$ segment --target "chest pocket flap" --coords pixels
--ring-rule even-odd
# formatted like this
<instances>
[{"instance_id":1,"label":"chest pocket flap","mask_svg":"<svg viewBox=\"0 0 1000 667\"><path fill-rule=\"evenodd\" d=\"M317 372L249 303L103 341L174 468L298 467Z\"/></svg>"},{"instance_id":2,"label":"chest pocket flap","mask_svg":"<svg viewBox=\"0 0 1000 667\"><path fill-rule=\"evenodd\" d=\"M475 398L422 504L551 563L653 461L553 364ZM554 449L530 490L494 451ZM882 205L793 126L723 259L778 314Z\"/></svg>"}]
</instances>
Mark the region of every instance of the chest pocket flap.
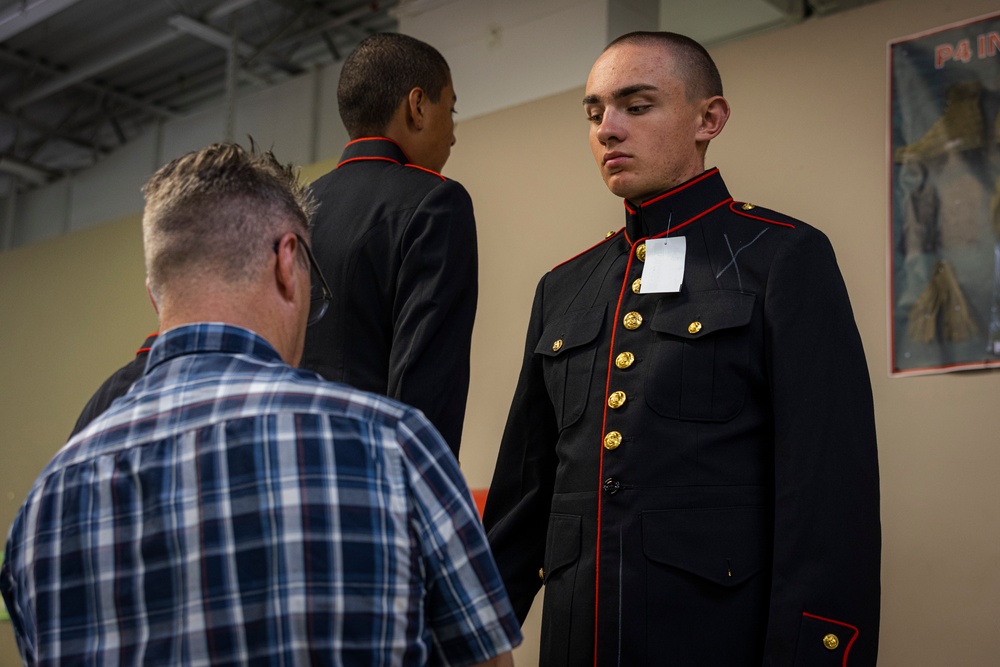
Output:
<instances>
[{"instance_id":1,"label":"chest pocket flap","mask_svg":"<svg viewBox=\"0 0 1000 667\"><path fill-rule=\"evenodd\" d=\"M756 295L729 291L710 291L691 294L689 299L681 303L668 299L661 300L654 315L651 325L652 330L686 339L694 339L704 337L716 331L739 327L748 324L752 316Z\"/></svg>"},{"instance_id":2,"label":"chest pocket flap","mask_svg":"<svg viewBox=\"0 0 1000 667\"><path fill-rule=\"evenodd\" d=\"M603 304L586 310L571 311L553 319L545 328L534 352L541 355L555 358L565 355L575 348L589 344L597 338L603 324L607 305Z\"/></svg>"}]
</instances>

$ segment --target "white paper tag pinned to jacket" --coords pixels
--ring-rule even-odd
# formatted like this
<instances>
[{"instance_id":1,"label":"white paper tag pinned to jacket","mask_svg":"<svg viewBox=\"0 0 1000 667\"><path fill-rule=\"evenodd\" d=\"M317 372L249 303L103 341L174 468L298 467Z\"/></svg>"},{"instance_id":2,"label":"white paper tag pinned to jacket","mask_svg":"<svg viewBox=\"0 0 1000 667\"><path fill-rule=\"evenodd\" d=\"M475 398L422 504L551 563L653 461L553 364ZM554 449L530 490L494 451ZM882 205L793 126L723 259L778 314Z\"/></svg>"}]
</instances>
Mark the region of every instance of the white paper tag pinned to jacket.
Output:
<instances>
[{"instance_id":1,"label":"white paper tag pinned to jacket","mask_svg":"<svg viewBox=\"0 0 1000 667\"><path fill-rule=\"evenodd\" d=\"M645 242L646 252L640 287L640 294L679 292L683 281L686 251L686 237L681 236L673 238L650 239Z\"/></svg>"}]
</instances>

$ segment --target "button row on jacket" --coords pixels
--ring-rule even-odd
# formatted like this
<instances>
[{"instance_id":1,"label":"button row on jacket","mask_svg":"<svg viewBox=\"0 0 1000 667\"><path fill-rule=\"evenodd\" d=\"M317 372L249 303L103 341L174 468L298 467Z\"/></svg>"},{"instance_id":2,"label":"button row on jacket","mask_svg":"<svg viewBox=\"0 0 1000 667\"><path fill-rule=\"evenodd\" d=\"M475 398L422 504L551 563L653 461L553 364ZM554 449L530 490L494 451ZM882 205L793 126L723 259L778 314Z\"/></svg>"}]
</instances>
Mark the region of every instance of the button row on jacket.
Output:
<instances>
[{"instance_id":1,"label":"button row on jacket","mask_svg":"<svg viewBox=\"0 0 1000 667\"><path fill-rule=\"evenodd\" d=\"M612 451L616 449L621 445L622 439L621 433L617 431L609 431L604 438L604 446L607 450Z\"/></svg>"},{"instance_id":2,"label":"button row on jacket","mask_svg":"<svg viewBox=\"0 0 1000 667\"><path fill-rule=\"evenodd\" d=\"M625 392L619 390L613 392L608 399L608 405L613 409L617 409L621 407L626 401L626 396Z\"/></svg>"},{"instance_id":3,"label":"button row on jacket","mask_svg":"<svg viewBox=\"0 0 1000 667\"><path fill-rule=\"evenodd\" d=\"M645 261L646 253L646 247L644 242L637 246L635 252L638 259L643 262Z\"/></svg>"},{"instance_id":4,"label":"button row on jacket","mask_svg":"<svg viewBox=\"0 0 1000 667\"><path fill-rule=\"evenodd\" d=\"M623 370L629 368L633 363L635 359L634 354L626 351L617 355L615 362L616 367Z\"/></svg>"},{"instance_id":5,"label":"button row on jacket","mask_svg":"<svg viewBox=\"0 0 1000 667\"><path fill-rule=\"evenodd\" d=\"M631 311L624 316L623 323L626 329L631 330L637 330L641 325L643 320L641 314L635 311Z\"/></svg>"}]
</instances>

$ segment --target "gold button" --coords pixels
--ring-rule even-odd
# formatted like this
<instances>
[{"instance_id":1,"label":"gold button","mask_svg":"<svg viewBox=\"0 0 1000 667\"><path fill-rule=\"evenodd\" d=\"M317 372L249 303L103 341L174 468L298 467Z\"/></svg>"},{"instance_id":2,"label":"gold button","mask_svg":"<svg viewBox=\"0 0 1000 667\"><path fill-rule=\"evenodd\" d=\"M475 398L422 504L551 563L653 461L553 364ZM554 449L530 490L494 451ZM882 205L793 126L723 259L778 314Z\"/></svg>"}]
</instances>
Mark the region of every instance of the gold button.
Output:
<instances>
[{"instance_id":1,"label":"gold button","mask_svg":"<svg viewBox=\"0 0 1000 667\"><path fill-rule=\"evenodd\" d=\"M645 243L640 243L636 248L635 252L638 259L643 262L645 261L646 253L646 248Z\"/></svg>"},{"instance_id":2,"label":"gold button","mask_svg":"<svg viewBox=\"0 0 1000 667\"><path fill-rule=\"evenodd\" d=\"M700 332L702 328L702 323L699 321L694 321L689 325L688 330L690 334L696 334Z\"/></svg>"},{"instance_id":3,"label":"gold button","mask_svg":"<svg viewBox=\"0 0 1000 667\"><path fill-rule=\"evenodd\" d=\"M612 409L616 409L622 406L626 401L626 394L622 391L615 391L610 395L608 400L608 404Z\"/></svg>"},{"instance_id":4,"label":"gold button","mask_svg":"<svg viewBox=\"0 0 1000 667\"><path fill-rule=\"evenodd\" d=\"M748 202L743 204L741 208L748 211L754 209L755 205L751 203Z\"/></svg>"},{"instance_id":5,"label":"gold button","mask_svg":"<svg viewBox=\"0 0 1000 667\"><path fill-rule=\"evenodd\" d=\"M539 567L538 574L540 580L544 580L544 569Z\"/></svg>"},{"instance_id":6,"label":"gold button","mask_svg":"<svg viewBox=\"0 0 1000 667\"><path fill-rule=\"evenodd\" d=\"M604 446L607 450L612 451L618 448L622 441L622 435L617 431L609 431L604 438Z\"/></svg>"},{"instance_id":7,"label":"gold button","mask_svg":"<svg viewBox=\"0 0 1000 667\"><path fill-rule=\"evenodd\" d=\"M629 352L621 352L616 358L615 365L620 369L626 369L631 366L635 359L633 353Z\"/></svg>"},{"instance_id":8,"label":"gold button","mask_svg":"<svg viewBox=\"0 0 1000 667\"><path fill-rule=\"evenodd\" d=\"M623 321L625 328L629 330L636 330L642 325L642 316L638 312L632 311L624 315Z\"/></svg>"},{"instance_id":9,"label":"gold button","mask_svg":"<svg viewBox=\"0 0 1000 667\"><path fill-rule=\"evenodd\" d=\"M641 285L641 278L634 280L631 286L633 293L638 294L640 293Z\"/></svg>"},{"instance_id":10,"label":"gold button","mask_svg":"<svg viewBox=\"0 0 1000 667\"><path fill-rule=\"evenodd\" d=\"M831 633L824 636L822 641L825 648L829 650L835 650L839 645L839 641L838 637L834 634Z\"/></svg>"},{"instance_id":11,"label":"gold button","mask_svg":"<svg viewBox=\"0 0 1000 667\"><path fill-rule=\"evenodd\" d=\"M552 343L552 349L555 353L559 351L563 345L563 341L562 339L558 339Z\"/></svg>"},{"instance_id":12,"label":"gold button","mask_svg":"<svg viewBox=\"0 0 1000 667\"><path fill-rule=\"evenodd\" d=\"M615 231L613 230L606 232L606 234L605 239L609 238L615 235Z\"/></svg>"}]
</instances>

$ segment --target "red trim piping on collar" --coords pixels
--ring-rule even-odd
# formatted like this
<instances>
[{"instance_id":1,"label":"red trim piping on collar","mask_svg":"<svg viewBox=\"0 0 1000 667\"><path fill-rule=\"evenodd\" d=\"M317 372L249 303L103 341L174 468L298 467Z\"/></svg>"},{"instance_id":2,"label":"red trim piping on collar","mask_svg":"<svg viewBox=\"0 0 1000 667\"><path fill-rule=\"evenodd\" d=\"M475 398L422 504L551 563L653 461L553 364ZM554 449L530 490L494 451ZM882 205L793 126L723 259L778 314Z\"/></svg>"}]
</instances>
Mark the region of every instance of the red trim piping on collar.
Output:
<instances>
[{"instance_id":1,"label":"red trim piping on collar","mask_svg":"<svg viewBox=\"0 0 1000 667\"><path fill-rule=\"evenodd\" d=\"M143 353L149 352L151 349L151 347L140 347L136 352L136 356ZM146 339L158 337L158 332L155 332L147 335Z\"/></svg>"},{"instance_id":2,"label":"red trim piping on collar","mask_svg":"<svg viewBox=\"0 0 1000 667\"><path fill-rule=\"evenodd\" d=\"M665 231L653 236L640 238L636 242L646 239L656 239L665 236L682 228L694 222L717 209L734 201L730 197L707 209L687 220ZM632 246L634 243L628 236L627 231L625 231L625 238Z\"/></svg>"},{"instance_id":3,"label":"red trim piping on collar","mask_svg":"<svg viewBox=\"0 0 1000 667\"><path fill-rule=\"evenodd\" d=\"M439 177L444 181L447 181L447 178L437 172L421 166L407 162L404 166L421 170Z\"/></svg>"},{"instance_id":4,"label":"red trim piping on collar","mask_svg":"<svg viewBox=\"0 0 1000 667\"><path fill-rule=\"evenodd\" d=\"M551 270L558 268L563 265L568 263L585 254L597 247L615 238L620 233L624 233L624 228L623 228L599 242L554 266Z\"/></svg>"},{"instance_id":5,"label":"red trim piping on collar","mask_svg":"<svg viewBox=\"0 0 1000 667\"><path fill-rule=\"evenodd\" d=\"M370 136L368 137L362 137L348 142L345 146L345 148L359 142L368 141L373 141L377 140L388 141L396 145L402 151L402 147L396 141L391 139L387 137L379 136Z\"/></svg>"},{"instance_id":6,"label":"red trim piping on collar","mask_svg":"<svg viewBox=\"0 0 1000 667\"><path fill-rule=\"evenodd\" d=\"M805 612L803 612L802 615L809 618L831 623L851 629L854 633L845 648L842 663L842 667L847 667L849 653L854 643L859 635L859 630L857 627L847 623L819 616Z\"/></svg>"},{"instance_id":7,"label":"red trim piping on collar","mask_svg":"<svg viewBox=\"0 0 1000 667\"><path fill-rule=\"evenodd\" d=\"M623 200L624 204L625 207L628 213L634 215L638 212L634 210L628 205L628 204L627 200Z\"/></svg>"},{"instance_id":8,"label":"red trim piping on collar","mask_svg":"<svg viewBox=\"0 0 1000 667\"><path fill-rule=\"evenodd\" d=\"M343 165L353 162L364 161L384 161L403 166L401 165L403 164L391 158L376 156L361 156L344 160L335 167L339 169Z\"/></svg>"},{"instance_id":9,"label":"red trim piping on collar","mask_svg":"<svg viewBox=\"0 0 1000 667\"><path fill-rule=\"evenodd\" d=\"M640 204L640 208L642 208L659 201L691 186L719 172L718 168L714 168L703 173L702 175L684 183L665 193Z\"/></svg>"},{"instance_id":10,"label":"red trim piping on collar","mask_svg":"<svg viewBox=\"0 0 1000 667\"><path fill-rule=\"evenodd\" d=\"M749 214L736 205L734 200L730 205L730 210L738 215L772 224L786 227L794 229L795 225L789 223L772 220L758 216L752 215Z\"/></svg>"}]
</instances>

